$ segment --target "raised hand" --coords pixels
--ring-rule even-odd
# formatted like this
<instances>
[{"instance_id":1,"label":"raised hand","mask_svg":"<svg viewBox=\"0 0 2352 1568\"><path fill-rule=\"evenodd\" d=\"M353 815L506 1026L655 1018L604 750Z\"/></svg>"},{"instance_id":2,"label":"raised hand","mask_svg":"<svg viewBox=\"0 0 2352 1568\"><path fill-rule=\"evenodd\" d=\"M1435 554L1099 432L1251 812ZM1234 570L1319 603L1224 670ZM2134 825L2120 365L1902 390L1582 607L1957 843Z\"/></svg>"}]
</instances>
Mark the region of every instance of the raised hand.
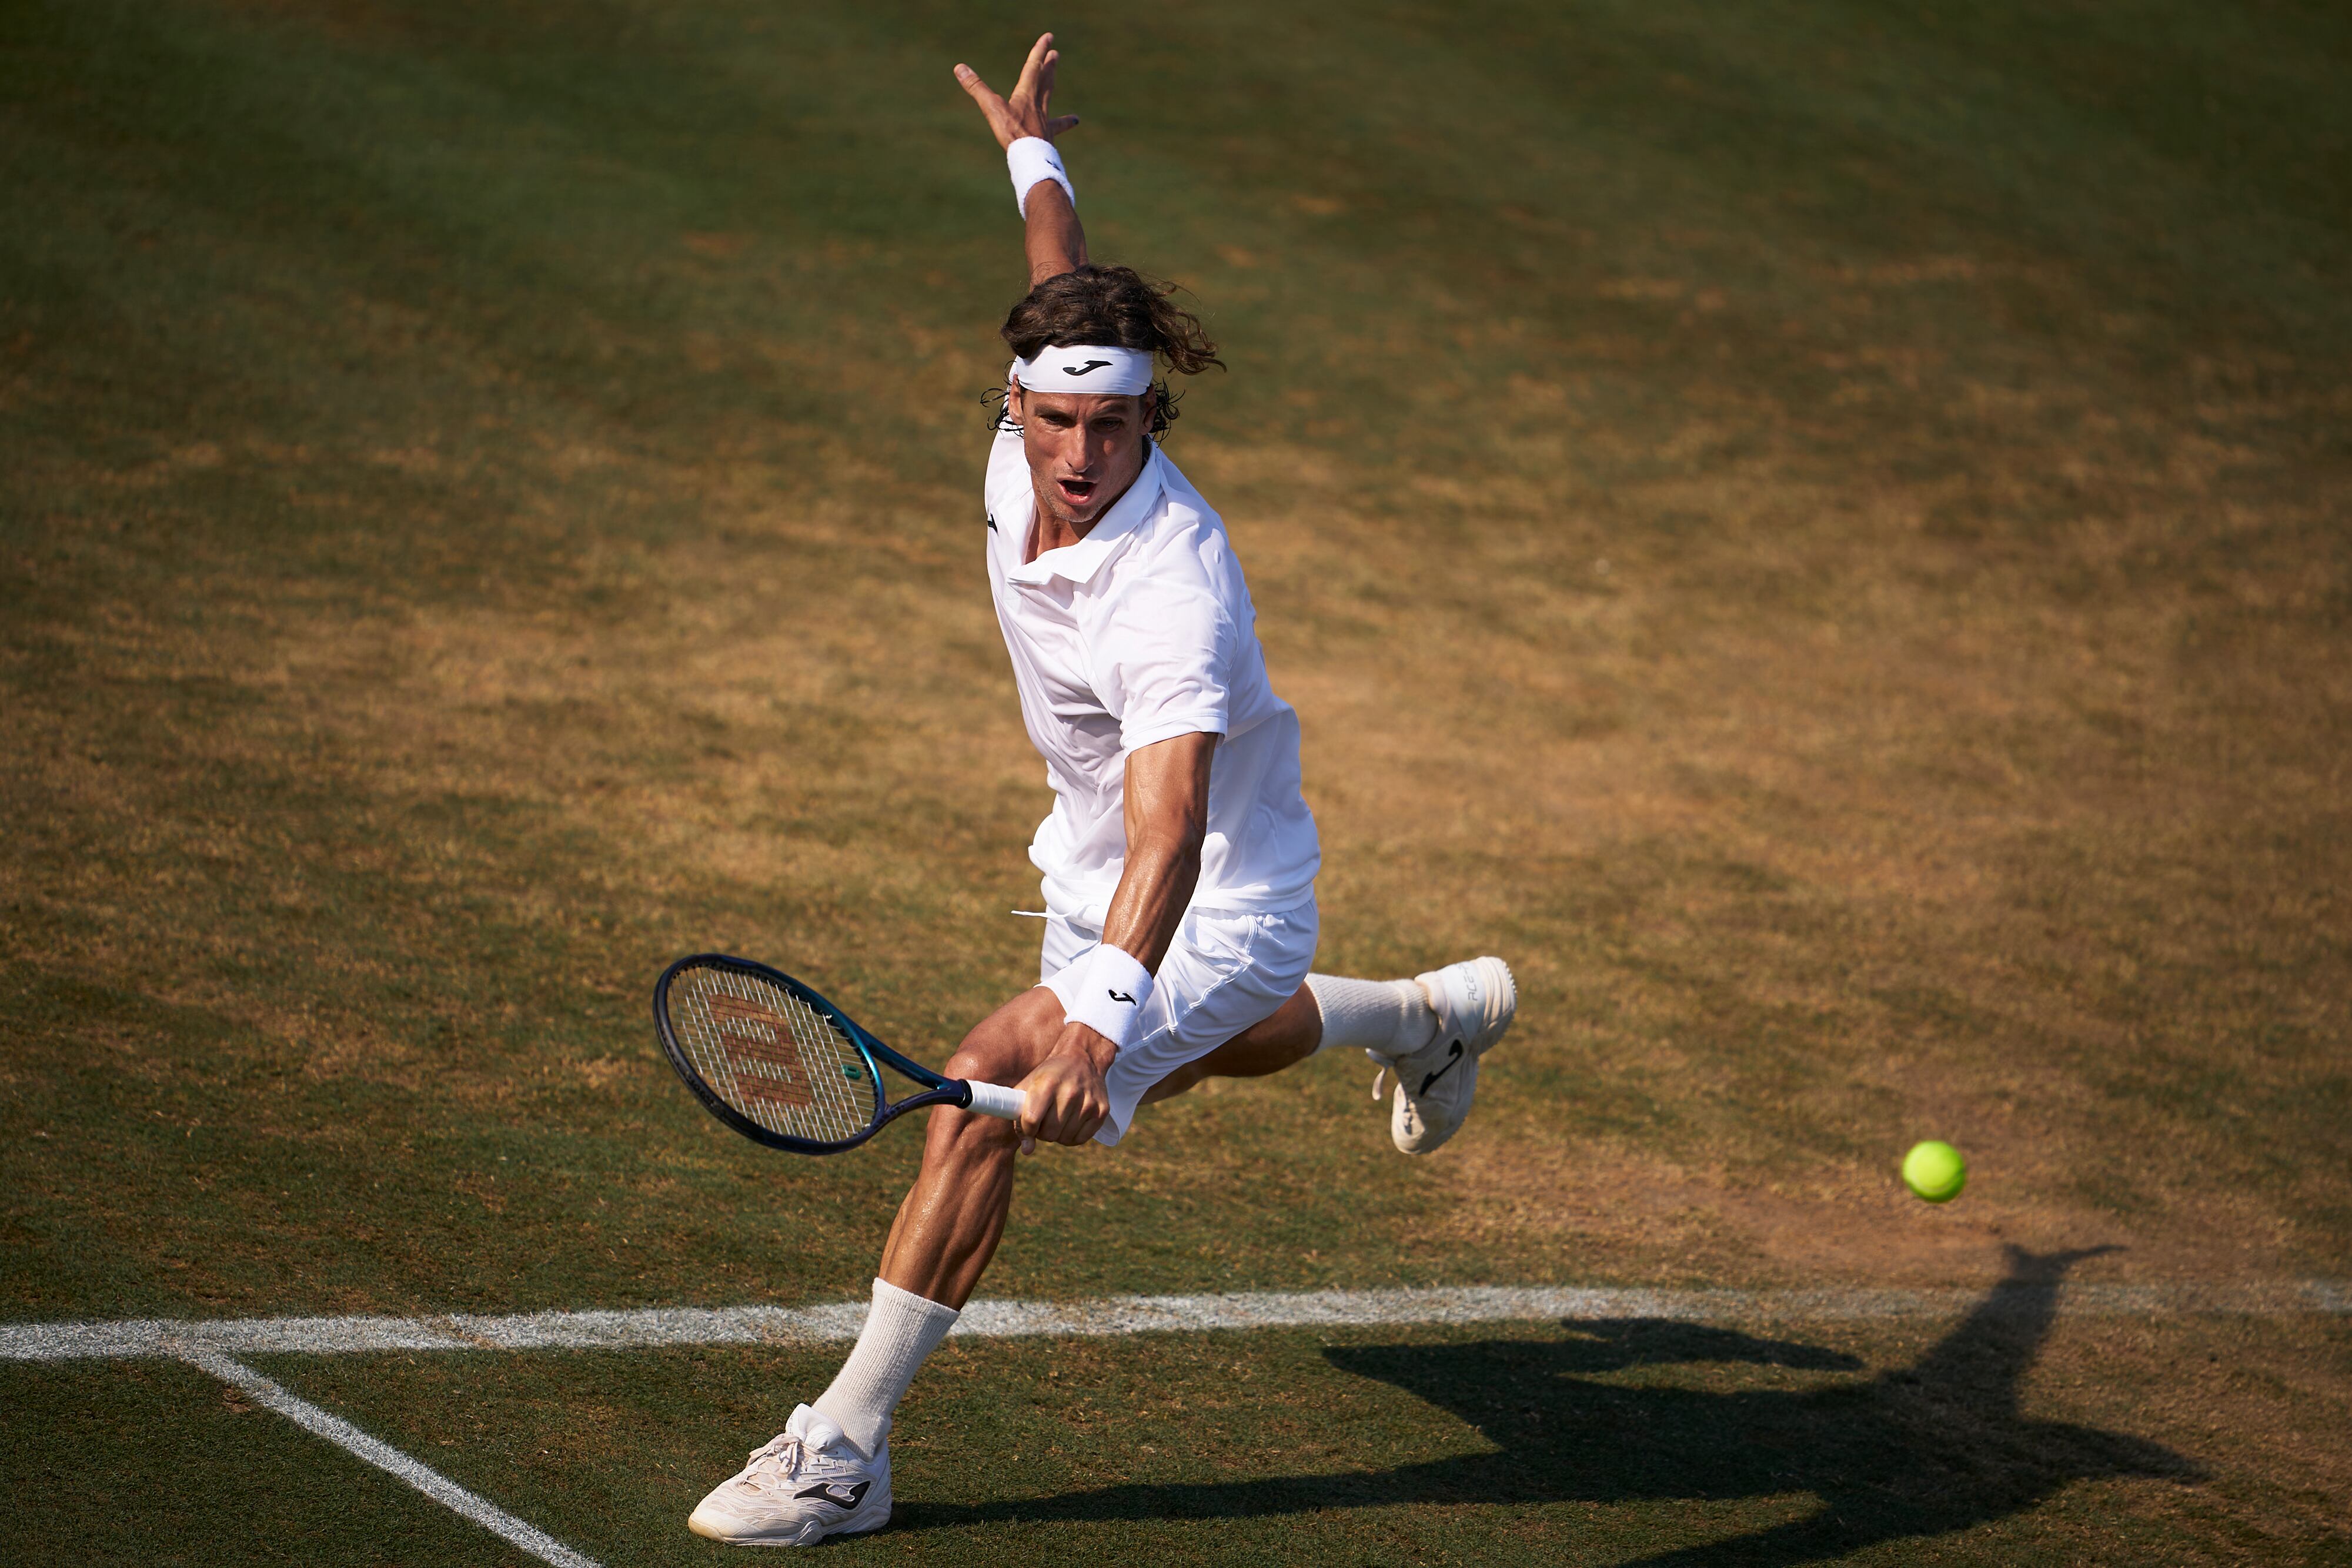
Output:
<instances>
[{"instance_id":1,"label":"raised hand","mask_svg":"<svg viewBox=\"0 0 2352 1568\"><path fill-rule=\"evenodd\" d=\"M1014 140L1034 136L1051 141L1080 122L1076 115L1050 117L1049 103L1058 58L1050 32L1041 35L1029 52L1011 96L1000 97L967 65L960 63L953 69L957 80L979 106L1001 147L1009 147Z\"/></svg>"}]
</instances>

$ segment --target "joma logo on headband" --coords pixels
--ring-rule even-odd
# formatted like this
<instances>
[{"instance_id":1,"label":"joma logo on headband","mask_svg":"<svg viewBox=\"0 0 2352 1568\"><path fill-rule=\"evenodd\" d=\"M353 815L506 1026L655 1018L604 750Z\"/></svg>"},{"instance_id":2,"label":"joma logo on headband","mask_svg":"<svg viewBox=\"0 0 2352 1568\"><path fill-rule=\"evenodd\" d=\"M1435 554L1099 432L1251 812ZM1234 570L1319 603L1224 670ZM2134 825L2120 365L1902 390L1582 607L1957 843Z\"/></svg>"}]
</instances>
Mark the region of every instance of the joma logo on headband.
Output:
<instances>
[{"instance_id":1,"label":"joma logo on headband","mask_svg":"<svg viewBox=\"0 0 2352 1568\"><path fill-rule=\"evenodd\" d=\"M1072 375L1085 375L1097 369L1110 367L1111 361L1093 360L1082 365L1073 366L1066 365L1060 367L1062 373Z\"/></svg>"}]
</instances>

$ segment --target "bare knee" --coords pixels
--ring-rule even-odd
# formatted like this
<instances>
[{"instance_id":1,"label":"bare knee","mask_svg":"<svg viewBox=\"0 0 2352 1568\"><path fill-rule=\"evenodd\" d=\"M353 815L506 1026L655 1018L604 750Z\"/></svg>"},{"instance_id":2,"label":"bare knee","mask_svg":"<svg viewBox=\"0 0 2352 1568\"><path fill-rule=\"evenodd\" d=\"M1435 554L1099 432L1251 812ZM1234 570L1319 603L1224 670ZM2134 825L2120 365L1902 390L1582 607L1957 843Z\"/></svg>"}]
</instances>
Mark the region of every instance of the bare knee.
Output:
<instances>
[{"instance_id":1,"label":"bare knee","mask_svg":"<svg viewBox=\"0 0 2352 1568\"><path fill-rule=\"evenodd\" d=\"M1000 1014L984 1020L971 1031L942 1068L948 1078L1005 1085L1016 1084L1027 1074L1029 1051L1021 1030ZM932 1113L931 1142L937 1145L944 1134L951 1148L976 1153L1009 1152L1018 1141L1013 1124L999 1118L942 1106Z\"/></svg>"},{"instance_id":2,"label":"bare knee","mask_svg":"<svg viewBox=\"0 0 2352 1568\"><path fill-rule=\"evenodd\" d=\"M1017 1030L1006 1027L999 1019L992 1018L971 1030L944 1066L944 1073L950 1078L1007 1085L1014 1084L1027 1075L1034 1052Z\"/></svg>"},{"instance_id":3,"label":"bare knee","mask_svg":"<svg viewBox=\"0 0 2352 1568\"><path fill-rule=\"evenodd\" d=\"M924 1162L927 1166L941 1160L957 1166L976 1159L983 1161L1010 1155L1018 1141L1014 1124L1003 1119L943 1104L931 1109L927 1129ZM951 1058L947 1067L948 1076L985 1079L985 1074L960 1070L960 1058Z\"/></svg>"}]
</instances>

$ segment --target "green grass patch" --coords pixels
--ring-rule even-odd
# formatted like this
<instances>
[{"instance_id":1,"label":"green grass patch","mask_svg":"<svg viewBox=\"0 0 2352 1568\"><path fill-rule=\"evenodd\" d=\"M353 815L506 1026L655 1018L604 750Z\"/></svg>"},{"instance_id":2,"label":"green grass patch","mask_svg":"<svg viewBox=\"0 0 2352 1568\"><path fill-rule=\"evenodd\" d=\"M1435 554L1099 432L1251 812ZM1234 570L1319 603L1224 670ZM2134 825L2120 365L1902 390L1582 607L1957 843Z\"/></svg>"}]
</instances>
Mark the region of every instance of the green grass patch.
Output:
<instances>
[{"instance_id":1,"label":"green grass patch","mask_svg":"<svg viewBox=\"0 0 2352 1568\"><path fill-rule=\"evenodd\" d=\"M2194 1321L2062 1324L2045 1346L2032 1322L2013 1317L1895 1329L1758 1323L1737 1327L1630 1320L1446 1330L1151 1336L1129 1341L954 1343L941 1352L901 1414L893 1442L898 1514L887 1533L833 1548L855 1561L977 1563L1016 1552L1129 1557L1175 1551L1208 1563L2173 1563L2338 1560L2344 1541L2311 1477L2341 1400L2314 1407L2305 1378L2342 1352L2341 1333L2315 1325ZM825 1351L713 1351L273 1358L268 1373L609 1565L698 1563L730 1555L681 1527L696 1499L833 1368ZM438 1561L508 1561L498 1542L410 1520L405 1489L238 1400L190 1391L144 1417L152 1435L205 1437L205 1468L252 1508L253 1527L199 1553L213 1562L309 1560L340 1529L384 1531L372 1561L429 1549ZM50 1446L94 1466L142 1438L110 1424L153 1386L191 1374L9 1373L12 1396L58 1425ZM175 1559L154 1515L121 1510L71 1469L12 1483L57 1481L57 1521L122 1557ZM331 1506L296 1511L281 1494L306 1461Z\"/></svg>"}]
</instances>

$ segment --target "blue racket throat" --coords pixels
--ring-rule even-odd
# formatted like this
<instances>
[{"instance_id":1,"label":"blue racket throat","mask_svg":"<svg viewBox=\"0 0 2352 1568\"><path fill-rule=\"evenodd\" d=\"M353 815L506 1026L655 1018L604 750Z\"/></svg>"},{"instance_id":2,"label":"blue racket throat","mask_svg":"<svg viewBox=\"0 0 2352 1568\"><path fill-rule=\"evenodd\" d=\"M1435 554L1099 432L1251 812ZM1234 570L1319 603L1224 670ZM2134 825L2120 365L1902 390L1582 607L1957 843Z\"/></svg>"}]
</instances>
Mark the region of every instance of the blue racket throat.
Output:
<instances>
[{"instance_id":1,"label":"blue racket throat","mask_svg":"<svg viewBox=\"0 0 2352 1568\"><path fill-rule=\"evenodd\" d=\"M728 1127L766 1146L818 1156L854 1149L908 1112L944 1104L1010 1119L1019 1116L1023 1096L1016 1089L944 1077L893 1051L812 988L778 969L733 956L711 953L683 957L663 972L654 988L653 1014L666 1058L703 1106ZM893 1102L886 1097L885 1070L915 1086L915 1092Z\"/></svg>"}]
</instances>

